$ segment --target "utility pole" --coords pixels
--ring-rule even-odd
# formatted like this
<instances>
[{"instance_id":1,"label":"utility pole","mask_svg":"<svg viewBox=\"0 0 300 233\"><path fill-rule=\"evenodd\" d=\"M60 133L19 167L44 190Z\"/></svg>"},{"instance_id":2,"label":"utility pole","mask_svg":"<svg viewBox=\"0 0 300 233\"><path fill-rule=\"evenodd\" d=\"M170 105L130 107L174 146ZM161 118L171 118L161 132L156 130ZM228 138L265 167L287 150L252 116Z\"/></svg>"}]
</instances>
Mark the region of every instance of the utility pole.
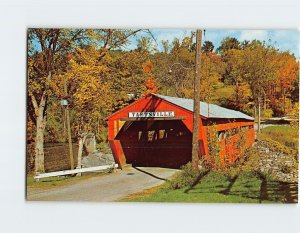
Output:
<instances>
[{"instance_id":1,"label":"utility pole","mask_svg":"<svg viewBox=\"0 0 300 233\"><path fill-rule=\"evenodd\" d=\"M70 168L71 170L74 169L74 165L73 150L72 146L71 131L70 122L69 109L68 104L67 102L65 109L66 118L67 122L68 139L69 147L70 164ZM67 98L67 88L66 81L64 81L64 89L65 95Z\"/></svg>"},{"instance_id":2,"label":"utility pole","mask_svg":"<svg viewBox=\"0 0 300 233\"><path fill-rule=\"evenodd\" d=\"M202 34L202 30L197 29L196 34L196 53L195 58L196 56L195 74L194 83L194 104L193 123L193 127L192 148L192 166L194 171L199 170L198 166L199 158L199 130L200 108L200 95L199 91L200 87L200 81L201 59L201 54Z\"/></svg>"}]
</instances>

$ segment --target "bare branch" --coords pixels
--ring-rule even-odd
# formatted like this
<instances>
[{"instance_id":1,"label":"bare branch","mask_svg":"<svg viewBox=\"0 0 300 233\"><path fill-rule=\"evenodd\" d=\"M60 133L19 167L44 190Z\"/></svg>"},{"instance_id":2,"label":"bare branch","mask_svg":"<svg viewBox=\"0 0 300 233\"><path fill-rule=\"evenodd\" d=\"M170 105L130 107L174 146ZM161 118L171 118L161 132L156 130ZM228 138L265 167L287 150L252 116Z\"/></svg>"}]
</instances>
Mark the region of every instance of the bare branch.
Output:
<instances>
[{"instance_id":1,"label":"bare branch","mask_svg":"<svg viewBox=\"0 0 300 233\"><path fill-rule=\"evenodd\" d=\"M32 93L29 93L29 94L31 98L32 103L35 111L37 111L38 110L38 106L37 101L35 97Z\"/></svg>"}]
</instances>

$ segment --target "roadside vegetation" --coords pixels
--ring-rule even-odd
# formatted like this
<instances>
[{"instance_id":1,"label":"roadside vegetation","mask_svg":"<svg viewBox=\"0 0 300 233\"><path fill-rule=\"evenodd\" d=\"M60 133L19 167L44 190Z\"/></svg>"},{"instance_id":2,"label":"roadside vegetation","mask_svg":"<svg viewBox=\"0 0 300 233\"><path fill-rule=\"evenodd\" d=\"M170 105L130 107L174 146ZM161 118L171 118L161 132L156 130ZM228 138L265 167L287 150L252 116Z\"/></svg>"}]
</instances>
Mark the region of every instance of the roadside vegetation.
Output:
<instances>
[{"instance_id":1,"label":"roadside vegetation","mask_svg":"<svg viewBox=\"0 0 300 233\"><path fill-rule=\"evenodd\" d=\"M191 168L191 164L184 165L181 171L160 187L135 194L120 201L149 202L175 202L224 203L293 203L297 202L298 196L298 188L297 177L295 177L296 182L293 181L291 174L298 174L298 158L295 160L297 156L298 132L296 128L289 126L273 126L263 130L258 140L252 148L248 149L245 153L236 163L231 166L215 167L207 169L205 167L198 172L194 172ZM277 157L270 165L265 163L275 152ZM274 170L272 163L277 167L276 174L272 172ZM282 172L282 177L278 176L278 171ZM283 180L287 176L290 180ZM267 147L263 147L267 143ZM293 163L287 163L292 161Z\"/></svg>"},{"instance_id":2,"label":"roadside vegetation","mask_svg":"<svg viewBox=\"0 0 300 233\"><path fill-rule=\"evenodd\" d=\"M282 126L278 125L280 126L271 126L264 129L263 128L261 135L258 137L263 140L272 140L277 142L284 146L282 149L288 149L292 150L292 154L294 151L294 153L298 151L298 127L286 126ZM288 148L283 148L286 147Z\"/></svg>"},{"instance_id":3,"label":"roadside vegetation","mask_svg":"<svg viewBox=\"0 0 300 233\"><path fill-rule=\"evenodd\" d=\"M86 176L78 177L80 176L73 176L75 177L69 176L65 176L53 177L45 178L37 182L34 178L34 176L32 175L28 175L26 179L27 187L29 189L45 189L62 186L70 183L76 180L80 180L86 178Z\"/></svg>"},{"instance_id":4,"label":"roadside vegetation","mask_svg":"<svg viewBox=\"0 0 300 233\"><path fill-rule=\"evenodd\" d=\"M34 175L32 174L27 175L26 179L27 189L49 189L57 187L61 187L67 185L69 185L78 181L100 176L107 174L107 171L106 173L100 172L91 172L89 173L84 173L83 172L81 176L74 176L76 175L71 176L69 175L65 176L49 177L41 179L38 182L35 178L34 180ZM108 171L109 173L113 171Z\"/></svg>"}]
</instances>

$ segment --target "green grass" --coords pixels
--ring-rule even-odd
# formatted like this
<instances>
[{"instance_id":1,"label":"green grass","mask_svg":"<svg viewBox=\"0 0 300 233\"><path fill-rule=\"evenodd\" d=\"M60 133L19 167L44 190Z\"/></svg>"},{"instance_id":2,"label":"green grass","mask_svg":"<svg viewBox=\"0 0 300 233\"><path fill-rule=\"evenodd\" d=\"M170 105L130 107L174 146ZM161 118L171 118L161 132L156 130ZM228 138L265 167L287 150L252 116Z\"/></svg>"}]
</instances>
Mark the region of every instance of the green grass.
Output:
<instances>
[{"instance_id":1,"label":"green grass","mask_svg":"<svg viewBox=\"0 0 300 233\"><path fill-rule=\"evenodd\" d=\"M66 176L50 177L41 179L38 181L33 178L33 175L27 175L26 180L26 182L27 188L34 189L46 189L50 188L63 186L77 181L86 179L97 176L104 175L101 173L89 173L91 174L86 173L88 174L84 174L81 176Z\"/></svg>"},{"instance_id":2,"label":"green grass","mask_svg":"<svg viewBox=\"0 0 300 233\"><path fill-rule=\"evenodd\" d=\"M263 185L263 180L255 172L243 172L234 179L230 179L222 174L214 172L210 172L200 180L198 184L191 188L185 188L173 190L167 190L162 186L158 188L135 194L120 201L143 202L168 202L191 203L282 203L286 202L286 190L282 188L282 184L268 178L267 177Z\"/></svg>"},{"instance_id":3,"label":"green grass","mask_svg":"<svg viewBox=\"0 0 300 233\"><path fill-rule=\"evenodd\" d=\"M270 126L266 128L262 129L261 134L263 137L267 137L284 145L285 146L290 148L294 150L298 150L298 128L296 127L286 126L280 125L282 126Z\"/></svg>"}]
</instances>

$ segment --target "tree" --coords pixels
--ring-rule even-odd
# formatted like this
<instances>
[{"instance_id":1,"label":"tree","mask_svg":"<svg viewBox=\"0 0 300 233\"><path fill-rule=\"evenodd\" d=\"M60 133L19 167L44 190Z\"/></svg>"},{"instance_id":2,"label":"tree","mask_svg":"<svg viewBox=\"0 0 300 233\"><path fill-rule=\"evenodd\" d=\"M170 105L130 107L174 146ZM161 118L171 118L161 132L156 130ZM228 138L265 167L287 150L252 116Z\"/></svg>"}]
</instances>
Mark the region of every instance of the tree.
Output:
<instances>
[{"instance_id":1,"label":"tree","mask_svg":"<svg viewBox=\"0 0 300 233\"><path fill-rule=\"evenodd\" d=\"M57 96L64 96L63 83L67 83L67 93L73 115L73 119L72 123L73 127L73 131L78 141L79 148L78 151L78 166L81 167L81 162L83 145L89 133L98 133L99 129L99 123L105 117L112 107L112 97L110 94L110 81L108 78L109 71L108 64L111 60L109 54L102 58L100 63L99 60L99 50L93 45L83 48L78 48L74 54L73 58L70 60L66 71L63 75L57 76Z\"/></svg>"},{"instance_id":2,"label":"tree","mask_svg":"<svg viewBox=\"0 0 300 233\"><path fill-rule=\"evenodd\" d=\"M157 62L160 63L162 62L168 65L163 69L165 73L161 74L157 73L158 80L162 83L167 87L166 94L172 94L179 97L185 97L189 98L193 96L193 90L194 70L193 68L195 64L195 50L192 49L194 45L193 42L192 37L187 37L180 41L179 39L175 38L173 42L173 46L169 55L167 58L161 59ZM154 64L158 70L165 65ZM171 67L172 72L168 74L167 73L170 69ZM177 63L177 65L173 64Z\"/></svg>"},{"instance_id":3,"label":"tree","mask_svg":"<svg viewBox=\"0 0 300 233\"><path fill-rule=\"evenodd\" d=\"M204 41L202 48L203 53L205 53L207 55L212 52L213 52L214 46L212 42L210 41Z\"/></svg>"},{"instance_id":4,"label":"tree","mask_svg":"<svg viewBox=\"0 0 300 233\"><path fill-rule=\"evenodd\" d=\"M146 91L144 92L144 96L149 95L147 94L157 93L158 89L156 81L154 77L153 72L154 68L152 63L149 61L148 61L143 64L143 69L147 76L148 76L145 82Z\"/></svg>"},{"instance_id":5,"label":"tree","mask_svg":"<svg viewBox=\"0 0 300 233\"><path fill-rule=\"evenodd\" d=\"M258 108L258 132L260 132L260 128L261 108L263 98L266 99L266 91L269 87L269 82L276 79L276 65L275 58L277 50L271 46L267 45L263 42L257 41L254 40L241 54L241 64L239 67L239 72L245 82L249 84L254 101L256 110Z\"/></svg>"},{"instance_id":6,"label":"tree","mask_svg":"<svg viewBox=\"0 0 300 233\"><path fill-rule=\"evenodd\" d=\"M245 111L247 110L246 106L250 99L249 86L243 78L242 73L243 55L242 57L243 51L243 50L234 49L230 49L225 52L224 51L223 60L226 65L225 72L223 76L224 78L223 80L229 85L233 85L234 89L234 91L233 95L229 97L229 102L227 107L235 109L241 111Z\"/></svg>"},{"instance_id":7,"label":"tree","mask_svg":"<svg viewBox=\"0 0 300 233\"><path fill-rule=\"evenodd\" d=\"M155 49L152 43L152 41L150 37L144 37L144 36L140 38L137 41L137 48L139 51L143 51L142 50L151 52Z\"/></svg>"},{"instance_id":8,"label":"tree","mask_svg":"<svg viewBox=\"0 0 300 233\"><path fill-rule=\"evenodd\" d=\"M62 71L66 65L64 57L73 47L75 41L78 39L83 30L48 29L28 29L28 40L29 48L33 48L28 50L28 91L31 101L31 105L34 110L34 116L36 129L35 148L35 172L38 173L44 172L44 133L47 121L47 107L49 103L52 92L50 84L54 75Z\"/></svg>"},{"instance_id":9,"label":"tree","mask_svg":"<svg viewBox=\"0 0 300 233\"><path fill-rule=\"evenodd\" d=\"M168 54L170 50L170 45L168 40L162 40L161 44L162 42L163 52L164 54Z\"/></svg>"},{"instance_id":10,"label":"tree","mask_svg":"<svg viewBox=\"0 0 300 233\"><path fill-rule=\"evenodd\" d=\"M287 106L287 101L290 101L292 96L292 92L295 87L295 81L296 83L299 77L299 66L294 56L293 56L286 52L283 52L278 55L279 58L277 59L278 71L277 76L278 74L277 83L277 84L279 88L279 99L281 99L283 104L281 105L282 107L282 114L284 115L286 114Z\"/></svg>"},{"instance_id":11,"label":"tree","mask_svg":"<svg viewBox=\"0 0 300 233\"><path fill-rule=\"evenodd\" d=\"M111 93L114 97L114 102L112 107L112 111L115 111L125 106L143 95L145 88L144 83L146 79L146 74L143 69L143 65L146 61L150 59L150 53L144 50L140 51L135 49L134 51L120 52L112 54L112 61L109 65L109 72L111 83Z\"/></svg>"},{"instance_id":12,"label":"tree","mask_svg":"<svg viewBox=\"0 0 300 233\"><path fill-rule=\"evenodd\" d=\"M28 29L28 92L30 100L28 108L33 110L32 118L34 118L36 126L35 151L35 172L37 173L44 172L44 133L47 122L47 108L53 95L53 92L51 88L51 83L54 75L63 74L65 71L68 61L67 56L73 53L76 48L94 44L99 50L98 63L106 56L108 51L127 45L129 37L134 35L141 30L126 30L104 29L91 30L67 29Z\"/></svg>"},{"instance_id":13,"label":"tree","mask_svg":"<svg viewBox=\"0 0 300 233\"><path fill-rule=\"evenodd\" d=\"M232 37L227 37L223 39L220 46L217 48L216 52L222 56L223 56L226 51L232 49L240 49L241 47L240 48L240 43L236 38Z\"/></svg>"},{"instance_id":14,"label":"tree","mask_svg":"<svg viewBox=\"0 0 300 233\"><path fill-rule=\"evenodd\" d=\"M221 58L216 54L212 52L213 53L206 54L202 54L201 74L200 95L201 100L202 100L208 103L211 103L211 99L213 94L215 91L220 85L220 81L225 68L224 63L223 63Z\"/></svg>"}]
</instances>

